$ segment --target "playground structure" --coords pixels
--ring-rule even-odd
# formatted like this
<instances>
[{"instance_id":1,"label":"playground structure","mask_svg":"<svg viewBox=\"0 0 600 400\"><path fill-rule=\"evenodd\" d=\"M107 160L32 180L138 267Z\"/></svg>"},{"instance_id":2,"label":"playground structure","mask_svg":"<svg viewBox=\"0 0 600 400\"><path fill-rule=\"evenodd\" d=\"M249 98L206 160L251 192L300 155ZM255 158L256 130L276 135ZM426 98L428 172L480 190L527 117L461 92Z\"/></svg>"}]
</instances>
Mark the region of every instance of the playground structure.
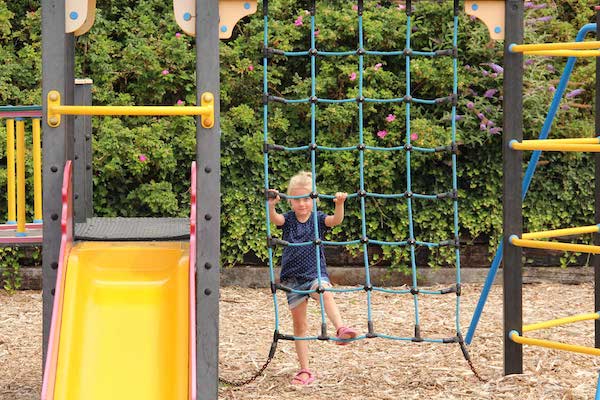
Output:
<instances>
[{"instance_id":1,"label":"playground structure","mask_svg":"<svg viewBox=\"0 0 600 400\"><path fill-rule=\"evenodd\" d=\"M198 107L92 107L89 84L79 90L73 85L73 35L83 34L93 23L93 6L69 13L69 2L42 0L44 65L57 65L61 68L43 70L44 194L43 214L44 328L44 399L74 396L168 398L217 398L218 378L219 206L219 85L218 39L231 35L231 22L218 23L219 3L215 0L198 1L191 10L175 8L175 17L196 24L181 29L196 36ZM522 343L600 355L599 349L523 337L526 332L586 320L596 320L596 347L600 346L600 316L597 312L522 326L520 246L600 253L600 241L594 246L538 241L543 238L598 232L600 225L522 234L522 201L534 172L528 173L521 183L521 150L535 150L530 163L534 169L541 150L576 151L600 151L598 138L546 140L576 57L599 57L600 42L581 42L587 32L596 31L596 24L583 28L575 43L540 45L519 45L523 40L523 2L507 1L505 20L499 21L496 11L502 1L466 1L465 10L485 21L499 40L505 34L504 199L504 315L505 374L522 373ZM69 144L83 132L81 143L85 147L85 128L75 129L76 121L70 115L90 116L95 115L198 115L196 164L192 168L191 206L190 219L99 219L91 216L91 180L86 178L85 157L76 157L78 150ZM455 216L455 237L442 244L419 242L412 236L403 242L385 243L369 238L363 224L363 237L352 242L327 244L362 244L366 258L368 243L410 247L414 282L409 290L395 292L414 296L416 321L413 337L397 338L377 332L370 316L364 338L380 337L417 342L459 343L466 353L458 320L460 297L460 274L457 201L455 123L452 117L453 141L442 150L452 153L453 189L443 194L414 194L411 189L409 174L406 193L391 195L407 199L451 199ZM522 141L522 54L570 57L539 141ZM418 288L415 275L414 246L456 246L457 283L449 289L429 293ZM422 337L418 316L418 295L456 293L457 297L457 336L449 338L430 339ZM269 144L265 120L265 189L269 188L268 169L269 151L311 150L311 166L315 177L315 151L357 150L361 159L365 150L377 151L364 145L361 128L358 145L349 150L318 147L313 123L310 144L296 150ZM456 56L448 52L454 58L455 78L453 93L445 98L429 100L411 98L410 78L407 78L406 96L395 100L406 104L408 127L411 102L427 104L451 103L453 118L456 112ZM300 55L311 57L312 95L300 101L310 104L312 122L318 101L333 101L315 96L315 56L340 55L316 50L315 35L311 35L311 48ZM411 56L435 56L410 50L411 1L407 1L407 47L393 54L405 56L409 73ZM269 235L270 273L274 300L277 290L291 290L275 283L271 247L283 244ZM141 389L156 363L169 366L169 373ZM263 58L266 116L269 101L297 102L270 96L267 91L268 57ZM350 197L359 199L364 217L365 198L385 195L367 192L361 178L361 189ZM256 9L256 3L230 1L243 16ZM405 151L410 174L410 151L429 150L410 147L410 129L405 144L396 150ZM358 55L360 67L369 51L362 48L362 27L359 36L358 50L346 55ZM25 124L17 119L17 154L24 155L21 139ZM157 322L170 327L168 331L142 338ZM131 305L149 297L145 310L137 317ZM387 289L373 287L368 280L356 290L365 290L368 303L372 291ZM476 312L465 342L470 343L483 305ZM79 27L69 27L69 16L87 15ZM263 3L265 23L265 46L268 50L268 2ZM336 340L328 337L322 308L322 332L311 339ZM86 304L89 294L100 290L96 308ZM279 333L276 325L271 359L278 339L299 340ZM454 1L454 45L456 49L458 1ZM136 359L119 358L125 349L136 349ZM596 289L600 283L600 260L595 256ZM14 215L21 234L26 233L19 210ZM155 344L173 349L173 358L167 358ZM17 205L23 179L19 180L20 160L17 164ZM86 338L99 344L95 350L82 347ZM314 180L312 199L332 197L317 192ZM311 34L315 28L314 6L311 15ZM362 1L358 1L359 27L361 23ZM368 100L359 95L358 110ZM489 270L492 283L498 268ZM123 371L136 371L125 380ZM129 332L126 336L113 334L122 330ZM597 289L595 310L600 309ZM101 280L107 287L94 286ZM600 178L597 158L596 179ZM91 320L83 323L83 314ZM600 199L598 186L595 201ZM28 237L17 235L23 242Z\"/></svg>"},{"instance_id":2,"label":"playground structure","mask_svg":"<svg viewBox=\"0 0 600 400\"><path fill-rule=\"evenodd\" d=\"M41 107L35 106L22 106L18 107L6 106L0 108L0 118L5 118L7 137L6 144L7 166L7 191L8 219L5 224L0 225L0 245L14 243L17 236L19 243L41 243L42 211L41 151ZM31 150L33 161L34 223L26 224L26 173L25 169L26 153L26 144L25 133L27 120L31 120L32 142Z\"/></svg>"}]
</instances>

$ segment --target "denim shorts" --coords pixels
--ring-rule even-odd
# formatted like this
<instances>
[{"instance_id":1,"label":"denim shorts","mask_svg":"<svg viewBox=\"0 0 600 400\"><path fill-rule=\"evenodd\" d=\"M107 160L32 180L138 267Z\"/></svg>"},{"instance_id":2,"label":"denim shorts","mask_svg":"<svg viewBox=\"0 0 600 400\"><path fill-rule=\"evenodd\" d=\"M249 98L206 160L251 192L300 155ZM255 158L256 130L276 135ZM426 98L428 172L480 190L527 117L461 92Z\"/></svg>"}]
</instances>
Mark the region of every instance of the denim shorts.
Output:
<instances>
[{"instance_id":1,"label":"denim shorts","mask_svg":"<svg viewBox=\"0 0 600 400\"><path fill-rule=\"evenodd\" d=\"M314 280L310 281L300 281L295 279L291 279L281 282L281 284L291 289L302 291L314 290L318 288L319 281L315 278ZM294 309L304 301L307 301L310 295L293 292L286 292L287 301L290 309ZM332 287L328 277L321 277L321 283L324 288Z\"/></svg>"}]
</instances>

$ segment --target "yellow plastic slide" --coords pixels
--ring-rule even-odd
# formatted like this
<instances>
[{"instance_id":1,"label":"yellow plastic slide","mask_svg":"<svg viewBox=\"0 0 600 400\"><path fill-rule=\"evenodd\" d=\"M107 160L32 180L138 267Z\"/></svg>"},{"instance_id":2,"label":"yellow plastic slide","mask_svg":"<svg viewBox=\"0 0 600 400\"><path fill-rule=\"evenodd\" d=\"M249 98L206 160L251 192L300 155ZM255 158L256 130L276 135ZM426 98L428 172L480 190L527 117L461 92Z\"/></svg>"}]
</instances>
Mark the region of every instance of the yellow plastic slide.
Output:
<instances>
[{"instance_id":1,"label":"yellow plastic slide","mask_svg":"<svg viewBox=\"0 0 600 400\"><path fill-rule=\"evenodd\" d=\"M179 242L80 242L73 245L67 263L53 398L58 400L187 399L189 387L189 243Z\"/></svg>"}]
</instances>

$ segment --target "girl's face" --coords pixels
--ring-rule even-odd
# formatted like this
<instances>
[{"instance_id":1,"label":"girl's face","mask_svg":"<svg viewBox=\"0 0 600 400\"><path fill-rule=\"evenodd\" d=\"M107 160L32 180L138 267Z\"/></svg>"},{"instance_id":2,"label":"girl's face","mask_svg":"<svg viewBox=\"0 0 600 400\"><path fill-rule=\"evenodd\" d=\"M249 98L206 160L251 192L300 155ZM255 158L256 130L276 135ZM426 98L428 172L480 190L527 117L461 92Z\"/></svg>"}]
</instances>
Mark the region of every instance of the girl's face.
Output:
<instances>
[{"instance_id":1,"label":"girl's face","mask_svg":"<svg viewBox=\"0 0 600 400\"><path fill-rule=\"evenodd\" d=\"M313 210L313 199L309 197L304 198L290 199L289 200L290 205L296 216L299 221L304 222L308 219L311 214ZM306 195L311 193L311 187L295 187L290 190L289 194L292 196L299 196Z\"/></svg>"}]
</instances>

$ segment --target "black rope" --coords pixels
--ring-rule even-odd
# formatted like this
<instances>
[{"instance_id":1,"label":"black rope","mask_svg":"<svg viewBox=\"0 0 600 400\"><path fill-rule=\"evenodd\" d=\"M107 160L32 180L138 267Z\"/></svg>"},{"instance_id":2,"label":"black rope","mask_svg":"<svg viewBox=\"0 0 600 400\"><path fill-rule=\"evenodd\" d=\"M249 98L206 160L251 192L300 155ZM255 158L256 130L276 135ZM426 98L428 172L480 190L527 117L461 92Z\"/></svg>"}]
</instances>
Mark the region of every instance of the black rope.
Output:
<instances>
[{"instance_id":1,"label":"black rope","mask_svg":"<svg viewBox=\"0 0 600 400\"><path fill-rule=\"evenodd\" d=\"M276 352L277 344L278 340L280 336L277 330L274 333L273 339L267 360L265 362L262 367L258 370L250 377L245 379L235 380L230 380L225 378L219 377L219 382L229 386L236 387L240 387L244 386L253 382L264 373L264 372L274 357Z\"/></svg>"}]
</instances>

